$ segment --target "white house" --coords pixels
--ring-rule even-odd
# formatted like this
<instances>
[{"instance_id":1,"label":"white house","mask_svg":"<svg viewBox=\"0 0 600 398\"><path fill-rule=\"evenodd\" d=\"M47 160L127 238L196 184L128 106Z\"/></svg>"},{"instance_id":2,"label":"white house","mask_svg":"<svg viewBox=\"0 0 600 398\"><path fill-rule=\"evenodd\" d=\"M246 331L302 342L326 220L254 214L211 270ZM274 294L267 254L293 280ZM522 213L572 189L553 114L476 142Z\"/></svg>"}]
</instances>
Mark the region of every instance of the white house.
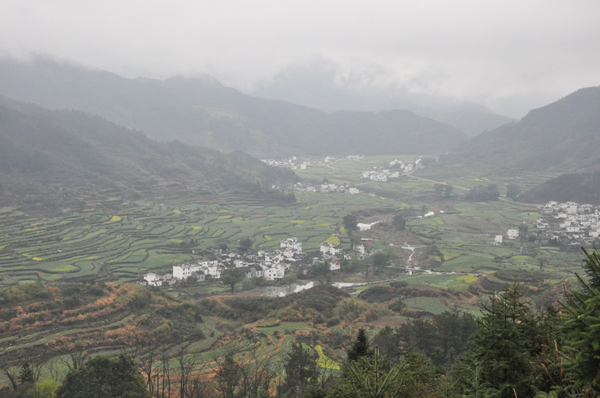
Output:
<instances>
[{"instance_id":1,"label":"white house","mask_svg":"<svg viewBox=\"0 0 600 398\"><path fill-rule=\"evenodd\" d=\"M341 248L339 246L333 245L327 242L324 242L320 247L320 252L323 254L336 255L340 253L341 252Z\"/></svg>"},{"instance_id":2,"label":"white house","mask_svg":"<svg viewBox=\"0 0 600 398\"><path fill-rule=\"evenodd\" d=\"M361 256L365 254L365 246L362 244L355 244L354 246L354 250Z\"/></svg>"},{"instance_id":3,"label":"white house","mask_svg":"<svg viewBox=\"0 0 600 398\"><path fill-rule=\"evenodd\" d=\"M144 274L143 278L147 281L149 287L150 286L162 286L162 281L156 273L146 273L148 274Z\"/></svg>"},{"instance_id":4,"label":"white house","mask_svg":"<svg viewBox=\"0 0 600 398\"><path fill-rule=\"evenodd\" d=\"M280 249L287 250L298 253L302 253L302 242L299 241L297 237L293 237L287 239L280 242Z\"/></svg>"},{"instance_id":5,"label":"white house","mask_svg":"<svg viewBox=\"0 0 600 398\"><path fill-rule=\"evenodd\" d=\"M494 241L493 245L501 246L503 243L503 236L501 235L496 235Z\"/></svg>"},{"instance_id":6,"label":"white house","mask_svg":"<svg viewBox=\"0 0 600 398\"><path fill-rule=\"evenodd\" d=\"M515 239L519 237L519 230L515 228L511 229L508 229L507 231L507 235L508 239L514 240Z\"/></svg>"},{"instance_id":7,"label":"white house","mask_svg":"<svg viewBox=\"0 0 600 398\"><path fill-rule=\"evenodd\" d=\"M263 270L263 277L268 280L272 280L281 279L284 277L285 271L284 267L280 266L273 266L275 267L265 268Z\"/></svg>"},{"instance_id":8,"label":"white house","mask_svg":"<svg viewBox=\"0 0 600 398\"><path fill-rule=\"evenodd\" d=\"M192 274L201 270L201 266L197 264L189 265L191 264L185 264L181 265L174 265L173 268L173 278L181 280L189 278Z\"/></svg>"}]
</instances>

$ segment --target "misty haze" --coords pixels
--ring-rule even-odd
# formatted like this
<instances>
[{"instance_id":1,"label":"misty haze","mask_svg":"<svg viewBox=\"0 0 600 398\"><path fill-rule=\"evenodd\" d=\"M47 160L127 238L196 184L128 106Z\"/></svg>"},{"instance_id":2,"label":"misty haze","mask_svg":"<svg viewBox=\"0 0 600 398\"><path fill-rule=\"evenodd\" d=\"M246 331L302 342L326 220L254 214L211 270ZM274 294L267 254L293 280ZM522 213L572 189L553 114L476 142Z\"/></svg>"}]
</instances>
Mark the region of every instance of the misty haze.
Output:
<instances>
[{"instance_id":1,"label":"misty haze","mask_svg":"<svg viewBox=\"0 0 600 398\"><path fill-rule=\"evenodd\" d=\"M395 2L190 2L46 2L7 0L0 8L0 397L296 398L383 397L600 397L600 146L600 3L588 2Z\"/></svg>"}]
</instances>

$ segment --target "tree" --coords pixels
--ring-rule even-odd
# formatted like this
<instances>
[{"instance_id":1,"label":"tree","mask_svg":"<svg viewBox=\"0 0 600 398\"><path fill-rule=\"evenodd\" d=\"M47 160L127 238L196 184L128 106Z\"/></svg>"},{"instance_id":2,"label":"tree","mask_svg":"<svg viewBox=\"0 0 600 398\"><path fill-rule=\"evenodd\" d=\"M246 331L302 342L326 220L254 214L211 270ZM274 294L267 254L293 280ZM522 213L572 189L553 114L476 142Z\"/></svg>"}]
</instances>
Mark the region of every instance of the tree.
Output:
<instances>
[{"instance_id":1,"label":"tree","mask_svg":"<svg viewBox=\"0 0 600 398\"><path fill-rule=\"evenodd\" d=\"M521 223L518 228L519 232L519 239L522 241L526 240L529 229L528 225L523 223Z\"/></svg>"},{"instance_id":2,"label":"tree","mask_svg":"<svg viewBox=\"0 0 600 398\"><path fill-rule=\"evenodd\" d=\"M372 356L372 351L368 337L364 328L360 328L358 332L357 337L355 341L347 353L347 358L349 362L358 361L361 357Z\"/></svg>"},{"instance_id":3,"label":"tree","mask_svg":"<svg viewBox=\"0 0 600 398\"><path fill-rule=\"evenodd\" d=\"M566 302L560 304L564 309L564 320L569 360L567 364L567 377L574 382L576 387L586 392L590 396L600 396L600 264L600 255L598 251L589 252L582 248L585 254L584 267L587 278L576 274L580 288L567 292Z\"/></svg>"},{"instance_id":4,"label":"tree","mask_svg":"<svg viewBox=\"0 0 600 398\"><path fill-rule=\"evenodd\" d=\"M398 230L403 231L401 230L405 230L406 225L406 221L402 215L398 214L393 217L392 225Z\"/></svg>"},{"instance_id":5,"label":"tree","mask_svg":"<svg viewBox=\"0 0 600 398\"><path fill-rule=\"evenodd\" d=\"M110 358L103 356L94 357L89 360L81 367L77 369L69 371L57 392L57 398L86 398L93 397L110 398L114 397L131 398L147 398L151 397L146 388L142 375L138 371L136 364L131 358L123 354L115 358Z\"/></svg>"},{"instance_id":6,"label":"tree","mask_svg":"<svg viewBox=\"0 0 600 398\"><path fill-rule=\"evenodd\" d=\"M434 187L434 189L436 193L438 196L442 196L444 189L444 184L435 184Z\"/></svg>"},{"instance_id":7,"label":"tree","mask_svg":"<svg viewBox=\"0 0 600 398\"><path fill-rule=\"evenodd\" d=\"M32 388L27 391L27 398L52 398L56 397L56 393L60 385L57 381L53 380L44 380L35 384Z\"/></svg>"},{"instance_id":8,"label":"tree","mask_svg":"<svg viewBox=\"0 0 600 398\"><path fill-rule=\"evenodd\" d=\"M435 183L434 188L435 191L438 196L442 196L445 198L449 198L451 195L453 190L453 186L450 184L436 184Z\"/></svg>"},{"instance_id":9,"label":"tree","mask_svg":"<svg viewBox=\"0 0 600 398\"><path fill-rule=\"evenodd\" d=\"M301 397L310 385L315 383L319 374L316 362L311 356L310 350L304 348L301 343L293 343L291 351L284 366L286 376L284 382L280 388L280 392L287 397Z\"/></svg>"},{"instance_id":10,"label":"tree","mask_svg":"<svg viewBox=\"0 0 600 398\"><path fill-rule=\"evenodd\" d=\"M520 187L517 184L511 183L507 185L506 197L512 200L516 200L521 191Z\"/></svg>"},{"instance_id":11,"label":"tree","mask_svg":"<svg viewBox=\"0 0 600 398\"><path fill-rule=\"evenodd\" d=\"M449 184L445 184L444 195L445 198L450 198L451 195L453 191L453 185Z\"/></svg>"},{"instance_id":12,"label":"tree","mask_svg":"<svg viewBox=\"0 0 600 398\"><path fill-rule=\"evenodd\" d=\"M221 274L221 282L226 285L230 286L232 295L234 293L235 285L240 282L245 278L245 274L243 270L239 268L230 268L225 270Z\"/></svg>"},{"instance_id":13,"label":"tree","mask_svg":"<svg viewBox=\"0 0 600 398\"><path fill-rule=\"evenodd\" d=\"M223 398L235 398L238 386L242 377L241 370L241 365L235 361L233 352L228 352L222 361L216 361L219 366L216 372L216 376L217 390Z\"/></svg>"},{"instance_id":14,"label":"tree","mask_svg":"<svg viewBox=\"0 0 600 398\"><path fill-rule=\"evenodd\" d=\"M351 232L358 229L358 223L357 218L355 215L349 214L343 218L343 225L349 235Z\"/></svg>"},{"instance_id":15,"label":"tree","mask_svg":"<svg viewBox=\"0 0 600 398\"><path fill-rule=\"evenodd\" d=\"M245 252L249 251L252 247L253 246L253 242L251 238L247 237L248 238L241 239L239 242L239 249L244 252Z\"/></svg>"},{"instance_id":16,"label":"tree","mask_svg":"<svg viewBox=\"0 0 600 398\"><path fill-rule=\"evenodd\" d=\"M471 373L465 376L467 380L462 381L470 386L464 392L469 396L475 395L475 388L479 389L485 387L485 396L512 397L534 396L536 373L531 359L541 351L540 334L529 303L525 299L521 285L514 284L507 287L504 292L492 297L490 304L483 306L478 328L471 338L472 345L469 362L468 367L475 371L476 381Z\"/></svg>"},{"instance_id":17,"label":"tree","mask_svg":"<svg viewBox=\"0 0 600 398\"><path fill-rule=\"evenodd\" d=\"M389 265L389 257L385 254L381 252L375 254L371 257L374 266L376 270L382 269L381 268Z\"/></svg>"},{"instance_id":18,"label":"tree","mask_svg":"<svg viewBox=\"0 0 600 398\"><path fill-rule=\"evenodd\" d=\"M471 188L467 194L466 193L465 199L469 201L484 201L497 200L500 194L498 188L496 184L489 184L486 186L479 184L478 186Z\"/></svg>"},{"instance_id":19,"label":"tree","mask_svg":"<svg viewBox=\"0 0 600 398\"><path fill-rule=\"evenodd\" d=\"M32 369L30 363L26 362L21 367L18 378L19 383L22 384L31 383L32 385L35 381L34 378L34 374Z\"/></svg>"}]
</instances>

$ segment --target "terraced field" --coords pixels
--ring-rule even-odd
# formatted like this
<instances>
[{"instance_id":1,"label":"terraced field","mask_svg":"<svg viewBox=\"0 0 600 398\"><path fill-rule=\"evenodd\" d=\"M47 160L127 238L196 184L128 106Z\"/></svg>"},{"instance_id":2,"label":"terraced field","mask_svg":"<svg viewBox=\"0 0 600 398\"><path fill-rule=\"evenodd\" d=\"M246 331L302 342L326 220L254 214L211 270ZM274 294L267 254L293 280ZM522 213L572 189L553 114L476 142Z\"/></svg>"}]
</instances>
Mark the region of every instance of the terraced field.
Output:
<instances>
[{"instance_id":1,"label":"terraced field","mask_svg":"<svg viewBox=\"0 0 600 398\"><path fill-rule=\"evenodd\" d=\"M303 242L306 251L317 250L321 243L337 231L344 215L361 209L395 207L392 201L370 196L324 195L296 193L297 202L289 205L273 205L227 200L221 203L206 204L193 198L184 198L164 204L143 201L131 202L116 202L92 207L80 212L64 211L54 216L37 216L25 213L16 208L0 208L0 276L3 284L40 280L48 281L99 274L105 278L122 282L138 279L143 272L168 270L174 264L195 260L192 249L212 247L220 243L234 244L242 238L251 238L257 248L272 249L278 247L279 241L295 235Z\"/></svg>"}]
</instances>

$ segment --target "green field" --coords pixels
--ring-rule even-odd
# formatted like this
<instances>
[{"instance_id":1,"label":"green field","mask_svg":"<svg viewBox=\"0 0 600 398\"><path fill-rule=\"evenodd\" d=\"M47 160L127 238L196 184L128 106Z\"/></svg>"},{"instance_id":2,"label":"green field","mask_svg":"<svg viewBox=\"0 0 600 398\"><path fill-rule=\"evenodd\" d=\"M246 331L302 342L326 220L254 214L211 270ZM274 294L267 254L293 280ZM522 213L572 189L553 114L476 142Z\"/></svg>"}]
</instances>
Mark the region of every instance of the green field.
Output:
<instances>
[{"instance_id":1,"label":"green field","mask_svg":"<svg viewBox=\"0 0 600 398\"><path fill-rule=\"evenodd\" d=\"M445 200L433 196L433 182L406 177L385 182L370 182L361 178L361 172L375 167L382 168L395 157L368 157L359 161L341 160L329 165L311 166L297 173L306 181L319 182L325 178L334 183L360 187L365 193L359 195L295 192L296 203L274 204L262 200L228 194L217 197L195 196L170 197L166 202L142 200L130 202L111 197L92 203L83 211L62 210L49 213L30 212L16 207L0 208L0 283L7 284L39 280L52 281L96 275L106 280L125 282L138 280L143 272L171 270L171 265L200 259L192 250L208 248L224 242L234 249L241 238L252 238L255 248L270 250L277 248L280 240L295 236L302 240L306 252L318 250L318 246L333 234L339 232L343 217L350 213L388 214L409 209L412 215L406 219L412 242L428 245L435 244L445 257L417 253L414 265L432 264L430 260L438 260L435 270L440 272L483 273L505 269L528 272L538 268L540 255L550 258L544 270L554 280L570 277L580 266L579 254L559 253L553 248L534 247L517 241L509 241L500 247L491 244L495 236L524 222L532 227L539 214L534 206L502 201L474 203L460 200L461 190L455 189L453 198ZM467 187L494 182L501 188L512 179L471 175L444 181ZM526 188L553 176L527 173L517 181ZM447 276L447 287L464 289L465 283L455 283L452 276ZM375 249L384 249L388 243L385 236L375 239ZM425 209L436 211L435 217L417 218ZM349 239L343 232L340 236L343 245L349 248ZM385 221L387 216L373 217L367 221ZM370 238L369 231L359 235ZM524 244L529 252L522 253Z\"/></svg>"}]
</instances>

